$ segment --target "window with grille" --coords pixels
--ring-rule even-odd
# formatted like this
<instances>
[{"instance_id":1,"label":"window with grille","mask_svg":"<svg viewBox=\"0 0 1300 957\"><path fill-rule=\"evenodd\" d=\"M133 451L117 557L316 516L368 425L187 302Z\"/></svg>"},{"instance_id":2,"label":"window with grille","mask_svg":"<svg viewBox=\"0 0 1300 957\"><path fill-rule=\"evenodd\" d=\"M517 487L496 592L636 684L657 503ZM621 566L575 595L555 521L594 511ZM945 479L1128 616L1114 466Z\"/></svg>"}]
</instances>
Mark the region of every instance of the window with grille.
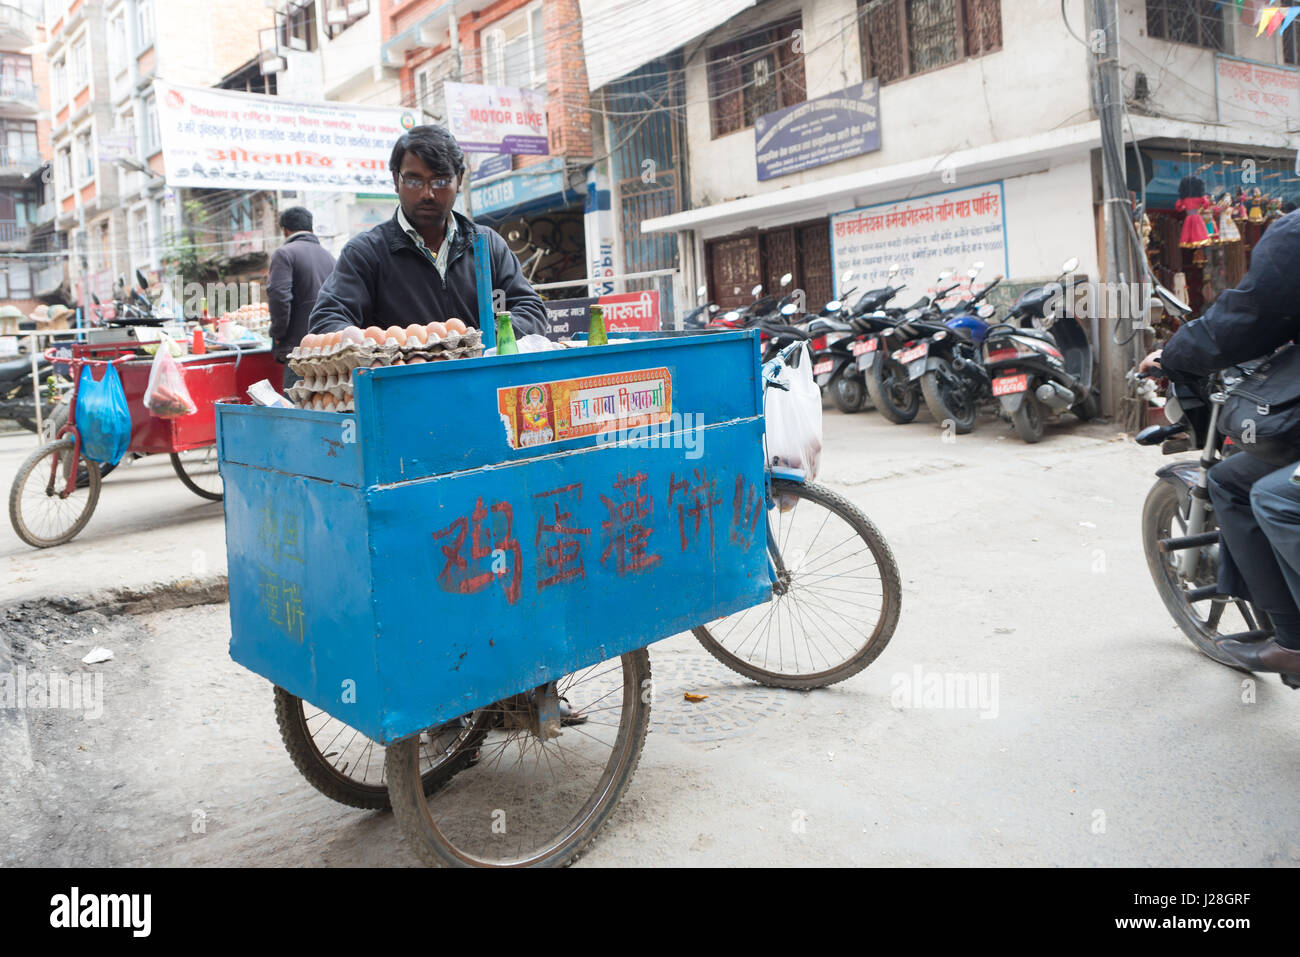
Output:
<instances>
[{"instance_id":1,"label":"window with grille","mask_svg":"<svg viewBox=\"0 0 1300 957\"><path fill-rule=\"evenodd\" d=\"M864 75L885 83L1002 49L1001 0L858 0L859 28Z\"/></svg>"},{"instance_id":2,"label":"window with grille","mask_svg":"<svg viewBox=\"0 0 1300 957\"><path fill-rule=\"evenodd\" d=\"M1217 51L1226 51L1225 40L1225 22L1221 5L1213 0L1147 0L1147 32L1150 37L1194 45Z\"/></svg>"},{"instance_id":3,"label":"window with grille","mask_svg":"<svg viewBox=\"0 0 1300 957\"><path fill-rule=\"evenodd\" d=\"M806 100L803 46L795 42L795 31L801 30L801 16L795 16L752 32L732 41L712 47L708 52L709 95L713 138L751 127L759 116Z\"/></svg>"}]
</instances>

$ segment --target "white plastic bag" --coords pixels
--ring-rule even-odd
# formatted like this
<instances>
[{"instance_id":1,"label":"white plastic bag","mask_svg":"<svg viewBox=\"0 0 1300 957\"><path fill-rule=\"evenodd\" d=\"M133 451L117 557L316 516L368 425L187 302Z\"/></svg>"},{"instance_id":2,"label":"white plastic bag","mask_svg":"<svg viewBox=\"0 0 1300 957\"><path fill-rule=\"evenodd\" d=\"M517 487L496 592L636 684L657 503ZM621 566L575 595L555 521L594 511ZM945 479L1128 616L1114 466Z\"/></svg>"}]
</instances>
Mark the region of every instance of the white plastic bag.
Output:
<instances>
[{"instance_id":1,"label":"white plastic bag","mask_svg":"<svg viewBox=\"0 0 1300 957\"><path fill-rule=\"evenodd\" d=\"M811 355L805 344L793 353L790 366L779 357L765 364L763 374L770 384L765 387L766 459L768 466L802 469L808 482L814 480L818 472L822 450L822 395L813 378Z\"/></svg>"}]
</instances>

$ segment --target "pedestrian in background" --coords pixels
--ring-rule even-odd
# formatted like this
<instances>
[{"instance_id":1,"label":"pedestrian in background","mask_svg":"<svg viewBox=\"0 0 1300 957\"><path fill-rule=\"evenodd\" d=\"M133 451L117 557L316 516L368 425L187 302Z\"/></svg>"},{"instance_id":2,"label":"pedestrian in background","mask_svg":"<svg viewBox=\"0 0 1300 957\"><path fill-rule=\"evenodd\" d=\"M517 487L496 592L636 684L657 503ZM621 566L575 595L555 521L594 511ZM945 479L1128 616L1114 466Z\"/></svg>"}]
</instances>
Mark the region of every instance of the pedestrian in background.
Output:
<instances>
[{"instance_id":1,"label":"pedestrian in background","mask_svg":"<svg viewBox=\"0 0 1300 957\"><path fill-rule=\"evenodd\" d=\"M278 220L286 242L272 254L267 284L267 295L271 319L270 330L275 358L284 365L283 386L285 391L300 378L287 365L287 356L308 332L308 321L321 286L334 269L335 261L313 232L313 216L305 207L296 206L286 209Z\"/></svg>"}]
</instances>

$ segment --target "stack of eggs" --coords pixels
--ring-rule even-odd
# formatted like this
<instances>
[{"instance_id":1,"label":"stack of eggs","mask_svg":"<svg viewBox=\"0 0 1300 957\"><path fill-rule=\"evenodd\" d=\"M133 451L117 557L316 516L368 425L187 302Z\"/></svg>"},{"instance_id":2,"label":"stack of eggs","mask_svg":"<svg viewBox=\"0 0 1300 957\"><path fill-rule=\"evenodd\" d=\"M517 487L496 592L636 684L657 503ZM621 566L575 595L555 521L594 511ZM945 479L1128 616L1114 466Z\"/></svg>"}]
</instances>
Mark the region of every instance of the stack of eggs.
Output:
<instances>
[{"instance_id":1,"label":"stack of eggs","mask_svg":"<svg viewBox=\"0 0 1300 957\"><path fill-rule=\"evenodd\" d=\"M297 407L327 411L350 412L354 410L352 373L354 369L393 365L410 365L482 355L480 330L470 329L457 317L446 321L420 325L360 328L350 327L331 333L308 335L288 356L288 365L303 379L286 392Z\"/></svg>"}]
</instances>

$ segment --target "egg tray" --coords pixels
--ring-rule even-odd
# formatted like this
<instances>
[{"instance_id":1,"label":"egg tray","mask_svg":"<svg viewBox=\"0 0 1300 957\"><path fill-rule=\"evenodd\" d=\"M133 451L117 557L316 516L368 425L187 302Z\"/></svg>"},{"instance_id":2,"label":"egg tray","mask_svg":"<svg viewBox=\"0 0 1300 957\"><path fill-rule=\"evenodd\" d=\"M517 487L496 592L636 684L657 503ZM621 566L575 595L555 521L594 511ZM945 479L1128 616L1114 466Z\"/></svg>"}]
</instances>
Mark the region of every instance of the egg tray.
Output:
<instances>
[{"instance_id":1,"label":"egg tray","mask_svg":"<svg viewBox=\"0 0 1300 957\"><path fill-rule=\"evenodd\" d=\"M341 374L353 368L365 368L401 364L415 357L430 361L439 358L464 358L482 355L481 330L473 329L464 334L452 334L431 345L401 346L394 344L377 345L369 341L363 344L349 343L331 347L317 347L310 349L295 348L289 355L288 364L295 373L306 377L309 370L320 369L327 374L334 373Z\"/></svg>"},{"instance_id":2,"label":"egg tray","mask_svg":"<svg viewBox=\"0 0 1300 957\"><path fill-rule=\"evenodd\" d=\"M294 405L301 409L347 413L355 412L354 400L350 395L342 400L335 400L334 405L325 405L327 393L313 393L311 397L300 401L295 400Z\"/></svg>"}]
</instances>

